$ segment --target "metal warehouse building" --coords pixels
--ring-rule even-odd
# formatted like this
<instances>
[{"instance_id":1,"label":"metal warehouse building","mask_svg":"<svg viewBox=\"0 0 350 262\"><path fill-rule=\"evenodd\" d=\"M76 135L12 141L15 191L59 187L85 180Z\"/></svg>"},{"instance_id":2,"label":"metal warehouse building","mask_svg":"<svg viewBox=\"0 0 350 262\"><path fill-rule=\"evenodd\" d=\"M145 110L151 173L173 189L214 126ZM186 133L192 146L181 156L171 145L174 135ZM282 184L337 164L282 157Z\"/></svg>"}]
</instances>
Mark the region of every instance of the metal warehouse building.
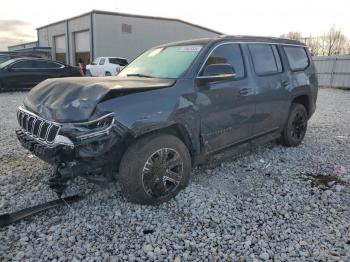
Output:
<instances>
[{"instance_id":1,"label":"metal warehouse building","mask_svg":"<svg viewBox=\"0 0 350 262\"><path fill-rule=\"evenodd\" d=\"M93 10L93 11L65 20L57 22L38 28L37 29L39 47L51 47L51 58L69 64L75 65L80 57L87 64L97 57L102 56L117 56L126 58L130 61L147 49L153 46L169 42L197 38L218 36L222 33L207 28L177 19L137 15Z\"/></svg>"}]
</instances>

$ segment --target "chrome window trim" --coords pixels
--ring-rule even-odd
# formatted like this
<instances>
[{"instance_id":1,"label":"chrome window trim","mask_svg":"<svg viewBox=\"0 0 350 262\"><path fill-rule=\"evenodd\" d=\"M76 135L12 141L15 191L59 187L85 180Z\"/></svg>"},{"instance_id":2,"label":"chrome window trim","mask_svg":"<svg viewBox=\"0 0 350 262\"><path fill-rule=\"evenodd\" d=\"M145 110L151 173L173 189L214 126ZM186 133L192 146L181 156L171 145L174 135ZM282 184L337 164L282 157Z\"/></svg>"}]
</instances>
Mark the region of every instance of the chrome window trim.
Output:
<instances>
[{"instance_id":1,"label":"chrome window trim","mask_svg":"<svg viewBox=\"0 0 350 262\"><path fill-rule=\"evenodd\" d=\"M216 44L211 50L205 58L199 70L196 75L196 78L200 77L200 72L202 71L205 64L209 57L213 52L215 49L223 45L232 44L259 44L274 45L289 46L293 46L306 48L308 46L304 45L300 44L301 45L295 44L280 43L272 42L267 42L249 41L226 41L228 42L224 42ZM244 60L244 55L241 49L241 52L243 60Z\"/></svg>"},{"instance_id":2,"label":"chrome window trim","mask_svg":"<svg viewBox=\"0 0 350 262\"><path fill-rule=\"evenodd\" d=\"M235 74L221 74L221 75L205 76L198 76L197 79L217 79L229 77L234 77L237 75Z\"/></svg>"},{"instance_id":3,"label":"chrome window trim","mask_svg":"<svg viewBox=\"0 0 350 262\"><path fill-rule=\"evenodd\" d=\"M51 63L55 64L60 65L60 67L46 68L42 67L44 68L12 68L15 70L23 69L28 70L46 69L52 70L50 69L62 69L66 66L64 65L53 61L39 60L32 60L35 61L42 61ZM21 61L16 61L9 65L9 66L13 67L12 66L18 63L24 61L28 61L26 60L19 60Z\"/></svg>"}]
</instances>

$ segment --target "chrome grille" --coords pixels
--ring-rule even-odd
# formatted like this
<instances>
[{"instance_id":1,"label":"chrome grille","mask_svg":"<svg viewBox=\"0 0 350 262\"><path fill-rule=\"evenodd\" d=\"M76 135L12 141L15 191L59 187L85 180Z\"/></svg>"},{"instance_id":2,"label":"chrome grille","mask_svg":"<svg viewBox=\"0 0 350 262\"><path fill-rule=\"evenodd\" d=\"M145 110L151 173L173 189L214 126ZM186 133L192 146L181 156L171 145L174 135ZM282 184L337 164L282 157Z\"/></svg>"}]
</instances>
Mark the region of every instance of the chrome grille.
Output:
<instances>
[{"instance_id":1,"label":"chrome grille","mask_svg":"<svg viewBox=\"0 0 350 262\"><path fill-rule=\"evenodd\" d=\"M60 125L43 119L33 114L23 110L19 108L17 115L18 122L22 129L34 137L48 143L53 143L60 129Z\"/></svg>"}]
</instances>

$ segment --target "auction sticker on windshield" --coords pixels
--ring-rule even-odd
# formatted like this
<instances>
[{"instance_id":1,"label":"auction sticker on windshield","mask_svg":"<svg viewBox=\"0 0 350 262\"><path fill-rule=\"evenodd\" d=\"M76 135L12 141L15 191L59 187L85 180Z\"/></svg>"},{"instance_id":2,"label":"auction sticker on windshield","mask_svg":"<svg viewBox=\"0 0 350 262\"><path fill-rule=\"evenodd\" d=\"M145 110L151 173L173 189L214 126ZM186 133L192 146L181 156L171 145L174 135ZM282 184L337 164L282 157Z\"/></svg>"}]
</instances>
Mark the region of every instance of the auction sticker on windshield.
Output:
<instances>
[{"instance_id":1,"label":"auction sticker on windshield","mask_svg":"<svg viewBox=\"0 0 350 262\"><path fill-rule=\"evenodd\" d=\"M201 50L202 46L198 45L193 45L189 46L184 46L179 49L180 52L199 52Z\"/></svg>"}]
</instances>

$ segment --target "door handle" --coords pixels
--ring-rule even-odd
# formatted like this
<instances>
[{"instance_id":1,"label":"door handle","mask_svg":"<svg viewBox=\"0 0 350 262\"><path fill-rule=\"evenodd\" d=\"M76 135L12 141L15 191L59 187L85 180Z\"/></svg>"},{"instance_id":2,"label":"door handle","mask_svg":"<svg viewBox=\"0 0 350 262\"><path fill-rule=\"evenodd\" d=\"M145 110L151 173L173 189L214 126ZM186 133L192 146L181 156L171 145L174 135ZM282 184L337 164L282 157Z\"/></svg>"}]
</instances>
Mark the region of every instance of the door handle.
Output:
<instances>
[{"instance_id":1,"label":"door handle","mask_svg":"<svg viewBox=\"0 0 350 262\"><path fill-rule=\"evenodd\" d=\"M242 88L241 90L240 88L239 94L243 96L245 96L249 94L249 90L251 89L246 88Z\"/></svg>"},{"instance_id":2,"label":"door handle","mask_svg":"<svg viewBox=\"0 0 350 262\"><path fill-rule=\"evenodd\" d=\"M289 81L287 80L283 80L281 83L282 87L285 87L289 85Z\"/></svg>"}]
</instances>

